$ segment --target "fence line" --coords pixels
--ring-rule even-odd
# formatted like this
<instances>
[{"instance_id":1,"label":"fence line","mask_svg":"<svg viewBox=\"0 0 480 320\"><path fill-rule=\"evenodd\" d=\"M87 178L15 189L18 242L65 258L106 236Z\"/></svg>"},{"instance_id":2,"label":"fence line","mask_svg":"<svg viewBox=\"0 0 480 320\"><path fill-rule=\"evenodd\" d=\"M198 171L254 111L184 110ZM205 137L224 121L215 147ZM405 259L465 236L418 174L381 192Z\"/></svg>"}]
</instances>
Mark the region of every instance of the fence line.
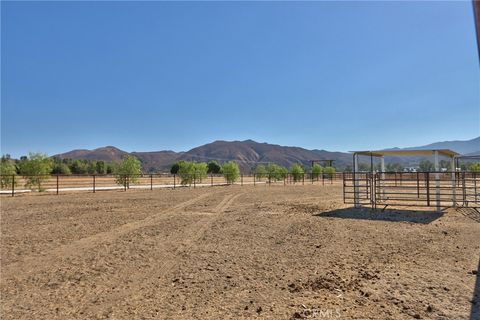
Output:
<instances>
[{"instance_id":1,"label":"fence line","mask_svg":"<svg viewBox=\"0 0 480 320\"><path fill-rule=\"evenodd\" d=\"M446 207L467 207L480 208L480 174L475 172L436 172L394 173L376 172L378 173L366 173L344 174L343 183L343 194L344 202L358 206L369 206L373 208L380 206L384 207L391 206L418 207L435 207L439 210Z\"/></svg>"},{"instance_id":2,"label":"fence line","mask_svg":"<svg viewBox=\"0 0 480 320\"><path fill-rule=\"evenodd\" d=\"M90 191L94 193L103 190L114 190L145 189L150 190L162 188L195 187L218 186L232 184L241 186L246 185L264 185L268 186L275 185L300 185L311 184L322 185L338 183L342 182L342 173L324 174L307 173L299 174L293 174L289 173L282 177L276 177L272 175L241 174L237 180L233 183L228 183L224 176L220 174L211 174L199 176L195 174L189 176L174 174L168 174L158 173L156 174L122 175L76 174L64 175L60 174L40 175L0 175L1 183L0 194L9 194L12 196L19 193L26 193L34 191L53 192L57 194L61 192L78 191Z\"/></svg>"}]
</instances>

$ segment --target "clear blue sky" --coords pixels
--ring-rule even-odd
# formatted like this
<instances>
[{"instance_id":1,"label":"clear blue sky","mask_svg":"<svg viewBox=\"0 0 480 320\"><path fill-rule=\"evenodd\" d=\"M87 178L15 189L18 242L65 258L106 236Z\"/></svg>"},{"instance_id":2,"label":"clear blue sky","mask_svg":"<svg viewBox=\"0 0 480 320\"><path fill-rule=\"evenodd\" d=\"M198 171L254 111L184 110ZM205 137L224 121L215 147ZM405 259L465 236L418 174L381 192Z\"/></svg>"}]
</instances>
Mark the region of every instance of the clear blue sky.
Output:
<instances>
[{"instance_id":1,"label":"clear blue sky","mask_svg":"<svg viewBox=\"0 0 480 320\"><path fill-rule=\"evenodd\" d=\"M251 139L264 142L340 151L355 149L414 146L442 140L470 139L480 134L480 75L471 2L248 2L116 2L65 2L37 3L1 1L1 152L17 157L33 150L53 154L79 148L94 148L111 144L127 151L184 150L215 140L238 140Z\"/></svg>"}]
</instances>

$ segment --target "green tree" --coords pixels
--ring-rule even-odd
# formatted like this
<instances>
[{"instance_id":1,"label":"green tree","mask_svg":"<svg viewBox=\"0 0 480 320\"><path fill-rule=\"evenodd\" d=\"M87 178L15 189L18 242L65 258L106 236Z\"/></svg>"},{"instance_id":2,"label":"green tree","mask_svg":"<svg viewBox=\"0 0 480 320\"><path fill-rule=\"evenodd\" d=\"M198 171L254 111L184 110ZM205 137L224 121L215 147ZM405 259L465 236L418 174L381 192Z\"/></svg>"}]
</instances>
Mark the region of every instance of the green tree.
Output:
<instances>
[{"instance_id":1,"label":"green tree","mask_svg":"<svg viewBox=\"0 0 480 320\"><path fill-rule=\"evenodd\" d=\"M419 164L420 170L423 172L428 172L435 171L435 167L433 163L431 161L427 160L421 160Z\"/></svg>"},{"instance_id":2,"label":"green tree","mask_svg":"<svg viewBox=\"0 0 480 320\"><path fill-rule=\"evenodd\" d=\"M16 182L15 177L17 173L16 170L17 170L15 164L10 159L10 157L2 157L1 161L0 162L0 184L1 188L8 188L12 186L13 182L16 186Z\"/></svg>"},{"instance_id":3,"label":"green tree","mask_svg":"<svg viewBox=\"0 0 480 320\"><path fill-rule=\"evenodd\" d=\"M222 167L222 170L224 177L228 184L232 184L239 178L240 174L240 170L238 164L234 161L229 161L225 163L224 163Z\"/></svg>"},{"instance_id":4,"label":"green tree","mask_svg":"<svg viewBox=\"0 0 480 320\"><path fill-rule=\"evenodd\" d=\"M27 188L36 187L39 192L44 190L41 185L45 181L49 180L49 174L51 173L53 164L51 158L44 154L38 153L30 153L27 159L20 161L19 166L20 174L24 176L26 181L25 185Z\"/></svg>"},{"instance_id":5,"label":"green tree","mask_svg":"<svg viewBox=\"0 0 480 320\"><path fill-rule=\"evenodd\" d=\"M474 163L470 164L469 169L470 171L475 172L480 172L480 162L476 162L478 163Z\"/></svg>"},{"instance_id":6,"label":"green tree","mask_svg":"<svg viewBox=\"0 0 480 320\"><path fill-rule=\"evenodd\" d=\"M194 162L194 176L195 182L200 183L207 177L208 167L207 163L203 162Z\"/></svg>"},{"instance_id":7,"label":"green tree","mask_svg":"<svg viewBox=\"0 0 480 320\"><path fill-rule=\"evenodd\" d=\"M327 178L331 179L336 172L336 169L334 167L328 166L324 168L323 172Z\"/></svg>"},{"instance_id":8,"label":"green tree","mask_svg":"<svg viewBox=\"0 0 480 320\"><path fill-rule=\"evenodd\" d=\"M207 173L212 174L217 174L221 173L222 168L218 163L217 161L213 160L208 162L208 169Z\"/></svg>"},{"instance_id":9,"label":"green tree","mask_svg":"<svg viewBox=\"0 0 480 320\"><path fill-rule=\"evenodd\" d=\"M87 173L92 175L97 173L96 168L97 168L96 164L97 164L95 160L91 160L93 161L88 161L86 165L87 169Z\"/></svg>"},{"instance_id":10,"label":"green tree","mask_svg":"<svg viewBox=\"0 0 480 320\"><path fill-rule=\"evenodd\" d=\"M88 171L88 169L85 163L85 162L82 161L77 159L78 160L72 160L71 164L70 165L70 169L73 174L86 174Z\"/></svg>"},{"instance_id":11,"label":"green tree","mask_svg":"<svg viewBox=\"0 0 480 320\"><path fill-rule=\"evenodd\" d=\"M193 182L195 170L195 166L193 162L187 161L180 161L176 163L178 165L178 169L176 174L178 174L181 180L181 184L184 185L191 185Z\"/></svg>"},{"instance_id":12,"label":"green tree","mask_svg":"<svg viewBox=\"0 0 480 320\"><path fill-rule=\"evenodd\" d=\"M135 183L138 179L141 174L141 164L139 160L134 156L130 155L126 155L120 162L115 162L115 175L116 183L125 187L128 188L130 183Z\"/></svg>"},{"instance_id":13,"label":"green tree","mask_svg":"<svg viewBox=\"0 0 480 320\"><path fill-rule=\"evenodd\" d=\"M267 170L265 166L266 165L260 164L256 166L255 171L255 175L257 180L264 178L267 176Z\"/></svg>"},{"instance_id":14,"label":"green tree","mask_svg":"<svg viewBox=\"0 0 480 320\"><path fill-rule=\"evenodd\" d=\"M316 163L315 162L312 168L312 173L314 179L315 177L318 181L318 179L320 175L323 171L323 167L320 165Z\"/></svg>"},{"instance_id":15,"label":"green tree","mask_svg":"<svg viewBox=\"0 0 480 320\"><path fill-rule=\"evenodd\" d=\"M102 175L107 173L107 166L105 162L101 160L96 162L96 173Z\"/></svg>"},{"instance_id":16,"label":"green tree","mask_svg":"<svg viewBox=\"0 0 480 320\"><path fill-rule=\"evenodd\" d=\"M402 165L399 163L388 163L385 168L386 172L402 172L404 169L403 165Z\"/></svg>"},{"instance_id":17,"label":"green tree","mask_svg":"<svg viewBox=\"0 0 480 320\"><path fill-rule=\"evenodd\" d=\"M174 163L171 168L170 171L171 174L177 174L179 170L180 166L180 162L184 162L183 161L179 161L179 162Z\"/></svg>"},{"instance_id":18,"label":"green tree","mask_svg":"<svg viewBox=\"0 0 480 320\"><path fill-rule=\"evenodd\" d=\"M304 170L302 166L298 164L293 164L290 168L290 172L292 175L295 183L296 182L301 181L303 178L304 174Z\"/></svg>"},{"instance_id":19,"label":"green tree","mask_svg":"<svg viewBox=\"0 0 480 320\"><path fill-rule=\"evenodd\" d=\"M55 162L53 165L51 174L71 174L71 171L68 165L62 162Z\"/></svg>"},{"instance_id":20,"label":"green tree","mask_svg":"<svg viewBox=\"0 0 480 320\"><path fill-rule=\"evenodd\" d=\"M274 163L270 163L266 166L267 176L268 177L270 181L271 180L277 181L282 180L287 177L288 171L286 168L281 166Z\"/></svg>"}]
</instances>

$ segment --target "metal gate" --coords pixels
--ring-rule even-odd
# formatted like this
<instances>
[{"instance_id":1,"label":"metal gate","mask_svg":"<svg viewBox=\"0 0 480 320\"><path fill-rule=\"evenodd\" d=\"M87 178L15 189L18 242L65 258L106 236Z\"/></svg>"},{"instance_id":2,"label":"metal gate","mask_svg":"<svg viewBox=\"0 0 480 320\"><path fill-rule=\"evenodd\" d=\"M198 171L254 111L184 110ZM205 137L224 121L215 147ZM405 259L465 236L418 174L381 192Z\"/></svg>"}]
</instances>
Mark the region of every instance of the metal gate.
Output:
<instances>
[{"instance_id":1,"label":"metal gate","mask_svg":"<svg viewBox=\"0 0 480 320\"><path fill-rule=\"evenodd\" d=\"M435 207L439 210L448 207L467 207L480 208L480 174L475 172L428 172L394 173L379 172L375 173L356 173L344 174L343 182L344 202L348 204L353 204L357 207L364 206L369 206L373 208L382 207L383 209L389 206L416 207Z\"/></svg>"}]
</instances>

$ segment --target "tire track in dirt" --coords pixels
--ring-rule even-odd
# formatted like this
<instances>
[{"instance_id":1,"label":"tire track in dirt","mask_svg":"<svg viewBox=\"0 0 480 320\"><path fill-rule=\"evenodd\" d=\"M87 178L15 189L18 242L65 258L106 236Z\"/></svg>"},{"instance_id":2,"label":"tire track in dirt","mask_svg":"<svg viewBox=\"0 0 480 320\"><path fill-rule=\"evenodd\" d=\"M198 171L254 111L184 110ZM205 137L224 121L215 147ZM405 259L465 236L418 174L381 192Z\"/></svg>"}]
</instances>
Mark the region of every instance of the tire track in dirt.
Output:
<instances>
[{"instance_id":1,"label":"tire track in dirt","mask_svg":"<svg viewBox=\"0 0 480 320\"><path fill-rule=\"evenodd\" d=\"M177 236L169 241L170 243L177 244L177 248L175 249L172 257L166 257L164 262L160 265L154 265L150 266L151 271L144 271L137 277L129 275L130 279L135 278L130 282L138 284L138 290L145 288L141 285L152 279L162 279L166 281L168 275L176 265L178 261L177 257L181 254L187 254L191 252L196 243L205 233L215 221L219 218L221 214L227 210L235 200L244 193L238 194L227 194L217 206L212 210L211 215L206 216L189 226L186 231L181 233ZM141 296L132 292L130 287L130 292L117 292L109 296L110 303L105 302L100 306L91 306L90 311L95 313L99 308L104 309L122 302L126 295L131 296ZM159 296L163 301L167 294L166 290Z\"/></svg>"},{"instance_id":2,"label":"tire track in dirt","mask_svg":"<svg viewBox=\"0 0 480 320\"><path fill-rule=\"evenodd\" d=\"M31 270L43 265L43 266L51 264L53 259L64 259L65 257L78 256L83 252L104 243L112 242L121 236L139 229L153 224L158 220L168 214L176 213L184 208L197 202L210 195L207 193L198 196L192 199L188 200L176 205L170 209L165 209L158 213L141 220L128 223L108 231L95 234L75 241L69 244L64 245L52 250L45 254L26 257L21 261L15 262L5 266L2 269L3 276L11 274L13 272L18 274L19 271Z\"/></svg>"}]
</instances>

